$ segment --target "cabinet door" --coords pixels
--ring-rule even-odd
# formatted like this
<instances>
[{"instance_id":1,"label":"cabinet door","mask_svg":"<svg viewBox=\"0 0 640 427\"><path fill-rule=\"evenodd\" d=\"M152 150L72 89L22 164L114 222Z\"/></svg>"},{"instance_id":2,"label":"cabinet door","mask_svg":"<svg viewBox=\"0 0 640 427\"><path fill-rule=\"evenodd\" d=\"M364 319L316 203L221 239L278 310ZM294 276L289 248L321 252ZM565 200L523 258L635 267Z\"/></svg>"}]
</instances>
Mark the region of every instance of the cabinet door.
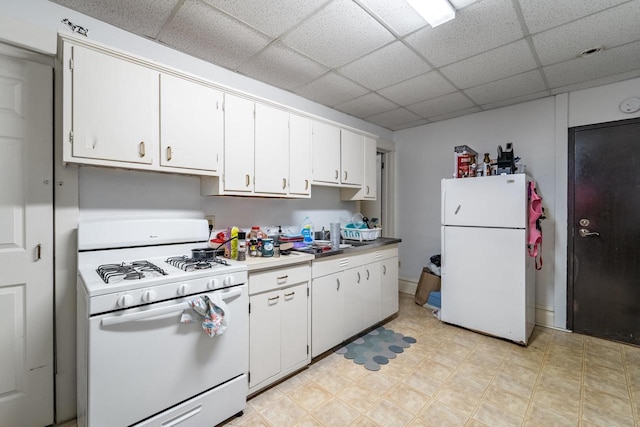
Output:
<instances>
[{"instance_id":1,"label":"cabinet door","mask_svg":"<svg viewBox=\"0 0 640 427\"><path fill-rule=\"evenodd\" d=\"M386 318L397 312L399 308L398 267L398 257L393 257L391 258L380 261L381 287L381 319Z\"/></svg>"},{"instance_id":2,"label":"cabinet door","mask_svg":"<svg viewBox=\"0 0 640 427\"><path fill-rule=\"evenodd\" d=\"M363 309L362 292L365 282L365 275L363 269L359 267L345 270L343 274L344 299L343 324L342 328L343 332L342 340L357 334L363 330Z\"/></svg>"},{"instance_id":3,"label":"cabinet door","mask_svg":"<svg viewBox=\"0 0 640 427\"><path fill-rule=\"evenodd\" d=\"M78 46L73 46L72 90L73 156L86 158L147 164L151 164L158 149L159 103L158 72L125 60Z\"/></svg>"},{"instance_id":4,"label":"cabinet door","mask_svg":"<svg viewBox=\"0 0 640 427\"><path fill-rule=\"evenodd\" d=\"M343 280L339 272L313 279L311 288L312 292L312 358L339 344L344 339L343 324L344 300L344 289L341 289Z\"/></svg>"},{"instance_id":5,"label":"cabinet door","mask_svg":"<svg viewBox=\"0 0 640 427\"><path fill-rule=\"evenodd\" d=\"M250 324L249 328L250 334L250 387L257 385L280 372L281 351L281 333L280 324L281 320L282 300L281 291L267 292L250 297Z\"/></svg>"},{"instance_id":6,"label":"cabinet door","mask_svg":"<svg viewBox=\"0 0 640 427\"><path fill-rule=\"evenodd\" d=\"M289 171L289 190L290 194L310 196L311 191L312 169L312 125L310 119L292 114L290 116L290 139L289 152L290 156Z\"/></svg>"},{"instance_id":7,"label":"cabinet door","mask_svg":"<svg viewBox=\"0 0 640 427\"><path fill-rule=\"evenodd\" d=\"M320 183L331 183L340 184L340 129L331 125L319 122L313 122L312 146L313 180Z\"/></svg>"},{"instance_id":8,"label":"cabinet door","mask_svg":"<svg viewBox=\"0 0 640 427\"><path fill-rule=\"evenodd\" d=\"M254 102L234 95L225 94L224 119L225 126L224 135L224 191L253 193L254 155Z\"/></svg>"},{"instance_id":9,"label":"cabinet door","mask_svg":"<svg viewBox=\"0 0 640 427\"><path fill-rule=\"evenodd\" d=\"M362 185L363 181L363 151L364 137L348 130L342 129L341 132L341 173L340 182L344 184Z\"/></svg>"},{"instance_id":10,"label":"cabinet door","mask_svg":"<svg viewBox=\"0 0 640 427\"><path fill-rule=\"evenodd\" d=\"M307 295L308 281L282 290L281 315L281 370L284 371L307 360L308 338L308 299Z\"/></svg>"},{"instance_id":11,"label":"cabinet door","mask_svg":"<svg viewBox=\"0 0 640 427\"><path fill-rule=\"evenodd\" d=\"M363 321L363 330L371 326L381 320L381 268L379 262L364 265L361 269L364 278L361 290Z\"/></svg>"},{"instance_id":12,"label":"cabinet door","mask_svg":"<svg viewBox=\"0 0 640 427\"><path fill-rule=\"evenodd\" d=\"M256 193L287 194L288 190L289 168L289 113L275 108L260 104L255 104L255 180L254 189Z\"/></svg>"},{"instance_id":13,"label":"cabinet door","mask_svg":"<svg viewBox=\"0 0 640 427\"><path fill-rule=\"evenodd\" d=\"M364 168L363 197L366 199L370 199L375 200L377 196L377 170L376 165L377 147L377 143L375 139L365 136L364 139Z\"/></svg>"},{"instance_id":14,"label":"cabinet door","mask_svg":"<svg viewBox=\"0 0 640 427\"><path fill-rule=\"evenodd\" d=\"M212 88L170 75L162 74L160 90L160 165L165 166L211 171L219 171L219 165L221 161L223 138L223 93Z\"/></svg>"}]
</instances>

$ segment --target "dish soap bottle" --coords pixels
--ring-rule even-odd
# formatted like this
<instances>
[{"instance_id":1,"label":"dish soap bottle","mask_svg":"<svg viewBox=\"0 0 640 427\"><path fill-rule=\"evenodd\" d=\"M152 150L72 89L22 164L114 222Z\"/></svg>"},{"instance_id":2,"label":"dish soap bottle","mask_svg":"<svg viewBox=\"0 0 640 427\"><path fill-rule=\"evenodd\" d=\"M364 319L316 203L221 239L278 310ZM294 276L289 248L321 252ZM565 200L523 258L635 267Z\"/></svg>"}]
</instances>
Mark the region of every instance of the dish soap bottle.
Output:
<instances>
[{"instance_id":1,"label":"dish soap bottle","mask_svg":"<svg viewBox=\"0 0 640 427\"><path fill-rule=\"evenodd\" d=\"M300 232L303 237L303 242L308 244L312 244L314 240L314 237L313 224L309 218L310 217L306 217L301 226L301 230Z\"/></svg>"}]
</instances>

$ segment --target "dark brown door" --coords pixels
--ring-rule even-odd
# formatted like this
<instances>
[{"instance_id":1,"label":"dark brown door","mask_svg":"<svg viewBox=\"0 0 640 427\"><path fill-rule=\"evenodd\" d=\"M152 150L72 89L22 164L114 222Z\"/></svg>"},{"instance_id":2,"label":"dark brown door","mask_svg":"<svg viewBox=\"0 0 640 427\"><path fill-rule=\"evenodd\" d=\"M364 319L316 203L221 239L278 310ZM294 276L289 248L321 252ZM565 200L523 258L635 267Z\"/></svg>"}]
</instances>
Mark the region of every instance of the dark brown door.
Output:
<instances>
[{"instance_id":1,"label":"dark brown door","mask_svg":"<svg viewBox=\"0 0 640 427\"><path fill-rule=\"evenodd\" d=\"M568 327L574 331L598 337L640 345L640 119L630 120L573 128L569 132L569 248Z\"/></svg>"}]
</instances>

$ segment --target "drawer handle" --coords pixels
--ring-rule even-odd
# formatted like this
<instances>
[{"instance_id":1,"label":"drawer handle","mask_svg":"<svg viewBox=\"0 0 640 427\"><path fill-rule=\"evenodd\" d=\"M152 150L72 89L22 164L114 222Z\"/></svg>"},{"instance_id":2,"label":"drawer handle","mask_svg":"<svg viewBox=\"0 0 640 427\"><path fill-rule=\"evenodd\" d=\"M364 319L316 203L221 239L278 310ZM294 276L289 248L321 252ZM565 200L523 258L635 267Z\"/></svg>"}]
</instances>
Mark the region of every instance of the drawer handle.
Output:
<instances>
[{"instance_id":1,"label":"drawer handle","mask_svg":"<svg viewBox=\"0 0 640 427\"><path fill-rule=\"evenodd\" d=\"M277 296L268 298L268 300L269 302L276 301L279 299L279 295Z\"/></svg>"},{"instance_id":2,"label":"drawer handle","mask_svg":"<svg viewBox=\"0 0 640 427\"><path fill-rule=\"evenodd\" d=\"M281 276L277 277L277 281L279 282L282 281L286 281L288 279L288 275L283 275L285 276Z\"/></svg>"},{"instance_id":3,"label":"drawer handle","mask_svg":"<svg viewBox=\"0 0 640 427\"><path fill-rule=\"evenodd\" d=\"M172 160L172 151L171 146L168 146L167 149L167 160L170 161Z\"/></svg>"},{"instance_id":4,"label":"drawer handle","mask_svg":"<svg viewBox=\"0 0 640 427\"><path fill-rule=\"evenodd\" d=\"M139 144L139 155L140 157L144 157L146 153L145 148L145 142L143 141L142 140Z\"/></svg>"},{"instance_id":5,"label":"drawer handle","mask_svg":"<svg viewBox=\"0 0 640 427\"><path fill-rule=\"evenodd\" d=\"M284 295L285 298L294 296L295 294L295 293L293 290L291 293L285 294Z\"/></svg>"}]
</instances>

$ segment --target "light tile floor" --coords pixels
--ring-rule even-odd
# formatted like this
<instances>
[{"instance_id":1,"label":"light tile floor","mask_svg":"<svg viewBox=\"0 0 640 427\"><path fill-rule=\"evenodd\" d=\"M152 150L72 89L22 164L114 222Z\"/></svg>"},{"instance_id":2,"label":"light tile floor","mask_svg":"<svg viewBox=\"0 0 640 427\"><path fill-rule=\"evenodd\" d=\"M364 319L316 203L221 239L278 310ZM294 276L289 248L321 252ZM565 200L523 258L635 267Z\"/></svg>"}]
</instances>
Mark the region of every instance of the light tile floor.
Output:
<instances>
[{"instance_id":1,"label":"light tile floor","mask_svg":"<svg viewBox=\"0 0 640 427\"><path fill-rule=\"evenodd\" d=\"M331 354L297 375L251 399L243 416L227 421L226 426L271 426L275 427L348 426L438 426L603 426L640 426L640 348L545 328L535 328L530 346L525 347L441 323L432 316L430 311L415 304L412 296L401 294L399 316L384 326L419 340L378 372L371 372L340 355Z\"/></svg>"},{"instance_id":2,"label":"light tile floor","mask_svg":"<svg viewBox=\"0 0 640 427\"><path fill-rule=\"evenodd\" d=\"M274 427L348 426L352 427L433 426L497 427L502 426L580 426L589 427L640 426L640 348L569 333L537 327L527 348L438 322L430 311L415 304L412 296L401 294L399 316L384 326L419 340L378 372L371 372L340 355L332 354L313 364L308 369L249 400L244 416L229 420L224 426ZM63 427L75 427L74 421Z\"/></svg>"}]
</instances>

